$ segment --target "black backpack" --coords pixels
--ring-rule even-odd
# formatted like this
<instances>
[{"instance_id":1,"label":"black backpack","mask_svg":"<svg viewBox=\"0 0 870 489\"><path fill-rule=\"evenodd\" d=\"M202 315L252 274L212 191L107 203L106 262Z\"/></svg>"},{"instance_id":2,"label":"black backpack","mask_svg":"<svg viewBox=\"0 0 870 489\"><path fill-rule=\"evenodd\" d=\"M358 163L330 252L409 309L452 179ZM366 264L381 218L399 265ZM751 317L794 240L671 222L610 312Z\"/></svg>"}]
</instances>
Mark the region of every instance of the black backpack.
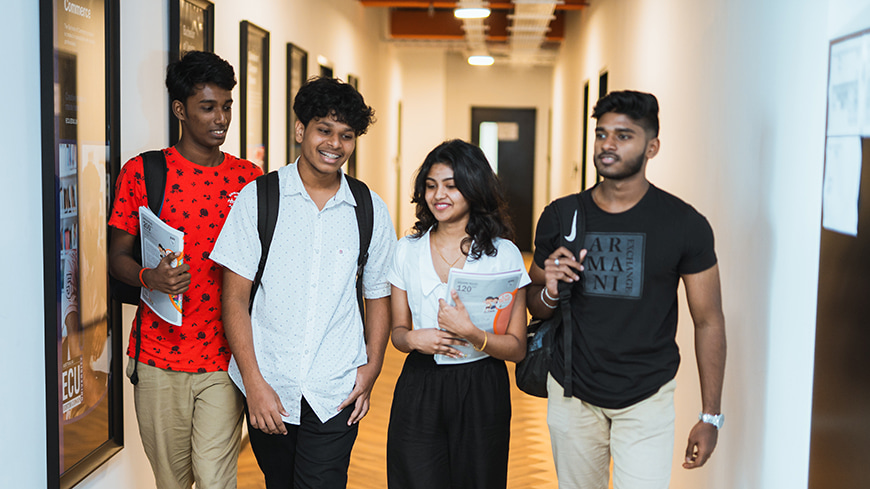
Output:
<instances>
[{"instance_id":1,"label":"black backpack","mask_svg":"<svg viewBox=\"0 0 870 489\"><path fill-rule=\"evenodd\" d=\"M162 150L147 151L139 155L143 160L143 175L149 207L155 215L159 216L164 199L167 171L165 155ZM117 279L110 274L109 282L112 298L123 303L139 305L141 286L128 284ZM137 234L131 251L135 261L141 265L142 261L141 254L141 237Z\"/></svg>"},{"instance_id":2,"label":"black backpack","mask_svg":"<svg viewBox=\"0 0 870 489\"><path fill-rule=\"evenodd\" d=\"M576 288L578 293L582 290L583 282L582 276L580 281L573 284L559 282L559 303L552 317L545 319L532 318L527 329L527 350L525 358L516 365L515 380L519 389L532 396L548 398L547 381L553 359L555 344L558 340L556 335L561 331L564 351L564 375L562 381L564 397L573 397L573 378L572 357L573 349L571 303L572 289ZM577 257L584 246L586 232L584 203L579 193L560 198L553 202L560 224L560 245L565 247ZM567 237L574 238L569 243Z\"/></svg>"},{"instance_id":3,"label":"black backpack","mask_svg":"<svg viewBox=\"0 0 870 489\"><path fill-rule=\"evenodd\" d=\"M143 160L143 176L149 208L159 217L164 198L167 172L165 155L162 150L147 151L140 154ZM141 286L131 285L121 281L109 274L109 285L112 298L123 303L138 305L140 301ZM135 385L138 383L138 361L141 348L141 314L137 308L134 336L136 342L135 346L134 369L130 377L131 383ZM136 234L131 252L134 259L137 263L142 264L141 251L141 236Z\"/></svg>"},{"instance_id":4,"label":"black backpack","mask_svg":"<svg viewBox=\"0 0 870 489\"><path fill-rule=\"evenodd\" d=\"M258 232L261 244L261 256L258 268L251 290L249 305L249 314L256 293L260 285L271 242L277 222L278 206L280 194L278 172L271 172L257 178L258 210ZM347 176L348 183L357 205L355 209L360 237L360 253L358 260L356 278L356 290L361 317L365 322L362 282L363 271L369 255L368 250L373 230L373 207L371 195L367 186L357 179ZM162 151L142 153L145 172L146 193L149 199L149 206L158 216L165 190L166 162ZM138 360L141 349L141 317L137 310L135 337L136 341L134 363L134 369L130 377L131 384L138 384ZM138 235L134 247L134 257L139 257L138 262L141 263L141 247ZM114 281L136 291L127 293L135 294L135 302L128 303L138 304L140 288ZM161 188L159 201L151 195L157 195L157 185ZM164 171L158 171L161 164ZM155 174L162 176L161 180ZM115 290L112 284L114 297Z\"/></svg>"},{"instance_id":5,"label":"black backpack","mask_svg":"<svg viewBox=\"0 0 870 489\"><path fill-rule=\"evenodd\" d=\"M249 314L252 307L254 298L260 286L271 242L273 237L278 215L278 206L280 195L278 172L274 171L256 178L258 201L258 230L261 246L261 255L258 269L252 284L249 302ZM373 206L371 194L365 183L350 176L346 175L347 181L357 204L355 208L359 233L360 251L357 264L356 279L356 294L361 317L365 323L365 313L362 283L363 271L369 257L369 248L373 231Z\"/></svg>"}]
</instances>

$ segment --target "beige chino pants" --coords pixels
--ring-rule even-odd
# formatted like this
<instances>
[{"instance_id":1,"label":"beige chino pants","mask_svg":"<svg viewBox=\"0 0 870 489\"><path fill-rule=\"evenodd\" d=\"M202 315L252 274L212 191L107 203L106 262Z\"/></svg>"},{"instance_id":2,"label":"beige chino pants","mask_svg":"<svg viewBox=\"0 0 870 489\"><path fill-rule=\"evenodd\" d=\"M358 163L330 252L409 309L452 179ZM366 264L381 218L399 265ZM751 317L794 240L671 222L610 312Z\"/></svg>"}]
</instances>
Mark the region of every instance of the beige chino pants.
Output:
<instances>
[{"instance_id":1,"label":"beige chino pants","mask_svg":"<svg viewBox=\"0 0 870 489\"><path fill-rule=\"evenodd\" d=\"M667 489L670 479L674 446L674 401L675 379L668 382L653 396L624 409L607 409L598 407L575 398L562 397L563 389L551 374L548 379L548 421L552 447L560 489L608 489L610 461L613 457L613 489Z\"/></svg>"},{"instance_id":2,"label":"beige chino pants","mask_svg":"<svg viewBox=\"0 0 870 489\"><path fill-rule=\"evenodd\" d=\"M153 469L158 489L189 489L195 480L197 489L236 489L237 468L243 417L243 404L241 394L226 372L190 373L159 369L140 362L138 368L139 383L134 386L134 399L140 433L144 449ZM134 360L130 357L127 369L128 377L132 372Z\"/></svg>"}]
</instances>

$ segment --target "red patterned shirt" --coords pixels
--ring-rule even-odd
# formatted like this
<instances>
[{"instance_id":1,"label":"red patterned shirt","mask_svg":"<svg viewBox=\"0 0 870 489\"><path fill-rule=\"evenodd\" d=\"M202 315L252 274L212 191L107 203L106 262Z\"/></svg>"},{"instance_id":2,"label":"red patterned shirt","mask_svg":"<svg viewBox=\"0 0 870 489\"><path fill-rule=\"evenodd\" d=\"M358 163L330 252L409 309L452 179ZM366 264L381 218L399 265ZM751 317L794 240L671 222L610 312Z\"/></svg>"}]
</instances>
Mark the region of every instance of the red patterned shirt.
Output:
<instances>
[{"instance_id":1,"label":"red patterned shirt","mask_svg":"<svg viewBox=\"0 0 870 489\"><path fill-rule=\"evenodd\" d=\"M189 290L183 294L183 315L182 326L175 326L162 320L147 306L140 304L142 325L140 361L162 369L189 372L209 372L226 370L231 355L221 320L221 267L212 261L209 256L231 207L242 187L263 173L254 163L223 153L224 161L216 167L205 167L188 161L173 148L164 149L168 169L163 205L159 217L169 225L184 232L185 236L183 262L190 265L191 283ZM128 161L122 169L116 183L115 199L109 225L134 235L139 235L139 206L148 206L143 176L143 159L138 156ZM127 352L132 358L135 354L135 319Z\"/></svg>"}]
</instances>

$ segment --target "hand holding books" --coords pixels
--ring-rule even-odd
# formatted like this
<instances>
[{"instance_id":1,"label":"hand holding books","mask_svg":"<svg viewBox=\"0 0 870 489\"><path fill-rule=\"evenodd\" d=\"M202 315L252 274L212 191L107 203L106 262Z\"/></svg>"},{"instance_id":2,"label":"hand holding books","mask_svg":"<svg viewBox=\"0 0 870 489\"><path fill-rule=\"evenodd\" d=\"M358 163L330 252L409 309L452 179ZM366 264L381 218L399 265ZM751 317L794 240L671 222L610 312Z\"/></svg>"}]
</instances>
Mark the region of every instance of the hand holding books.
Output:
<instances>
[{"instance_id":1,"label":"hand holding books","mask_svg":"<svg viewBox=\"0 0 870 489\"><path fill-rule=\"evenodd\" d=\"M472 321L459 295L455 290L450 290L450 297L455 305L449 305L445 299L440 299L439 303L438 320L439 328L452 334L459 339L462 339L479 351L485 339L485 331L477 327Z\"/></svg>"},{"instance_id":2,"label":"hand holding books","mask_svg":"<svg viewBox=\"0 0 870 489\"><path fill-rule=\"evenodd\" d=\"M147 270L143 275L143 280L150 289L155 290L172 295L182 294L188 290L190 284L191 278L189 271L190 265L181 263L182 257L181 253L171 251L163 257L155 268Z\"/></svg>"},{"instance_id":3,"label":"hand holding books","mask_svg":"<svg viewBox=\"0 0 870 489\"><path fill-rule=\"evenodd\" d=\"M440 329L447 330L461 339L456 347L462 354L459 358L435 354L436 363L442 364L461 363L478 360L488 355L483 347L488 335L504 335L510 321L515 297L523 270L494 273L479 273L469 272L459 269L450 269L447 285L448 297L439 301L438 323Z\"/></svg>"},{"instance_id":4,"label":"hand holding books","mask_svg":"<svg viewBox=\"0 0 870 489\"><path fill-rule=\"evenodd\" d=\"M142 259L144 268L140 273L140 280L143 285L140 298L160 317L171 324L182 325L182 294L188 290L191 281L190 266L183 263L184 233L169 226L161 220L147 207L141 206L139 210Z\"/></svg>"},{"instance_id":5,"label":"hand holding books","mask_svg":"<svg viewBox=\"0 0 870 489\"><path fill-rule=\"evenodd\" d=\"M408 344L410 348L425 354L442 356L446 358L457 359L463 358L463 353L455 347L458 345L467 345L466 341L456 337L451 333L441 329L433 328L415 329L407 335Z\"/></svg>"}]
</instances>

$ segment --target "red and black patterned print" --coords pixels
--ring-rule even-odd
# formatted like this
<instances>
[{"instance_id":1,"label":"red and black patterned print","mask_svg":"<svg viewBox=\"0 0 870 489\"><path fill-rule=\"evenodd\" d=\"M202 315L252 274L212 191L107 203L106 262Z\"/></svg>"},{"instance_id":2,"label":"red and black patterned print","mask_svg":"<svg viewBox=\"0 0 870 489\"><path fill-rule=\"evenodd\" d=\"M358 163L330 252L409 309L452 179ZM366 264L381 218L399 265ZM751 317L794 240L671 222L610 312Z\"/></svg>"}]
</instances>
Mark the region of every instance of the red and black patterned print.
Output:
<instances>
[{"instance_id":1,"label":"red and black patterned print","mask_svg":"<svg viewBox=\"0 0 870 489\"><path fill-rule=\"evenodd\" d=\"M221 320L221 268L208 258L232 204L243 186L263 173L254 163L224 153L224 161L216 167L203 167L186 160L173 147L165 150L168 170L164 202L159 217L171 226L185 233L184 262L190 265L191 286L183 296L182 306L183 316L182 326L174 326L162 320L147 307L143 306L141 362L163 369L190 372L205 372L225 370L231 357ZM138 207L147 204L143 176L142 160L137 155L123 167L116 183L116 196L109 225L136 235L139 231ZM132 332L128 355L133 356L134 343Z\"/></svg>"}]
</instances>

